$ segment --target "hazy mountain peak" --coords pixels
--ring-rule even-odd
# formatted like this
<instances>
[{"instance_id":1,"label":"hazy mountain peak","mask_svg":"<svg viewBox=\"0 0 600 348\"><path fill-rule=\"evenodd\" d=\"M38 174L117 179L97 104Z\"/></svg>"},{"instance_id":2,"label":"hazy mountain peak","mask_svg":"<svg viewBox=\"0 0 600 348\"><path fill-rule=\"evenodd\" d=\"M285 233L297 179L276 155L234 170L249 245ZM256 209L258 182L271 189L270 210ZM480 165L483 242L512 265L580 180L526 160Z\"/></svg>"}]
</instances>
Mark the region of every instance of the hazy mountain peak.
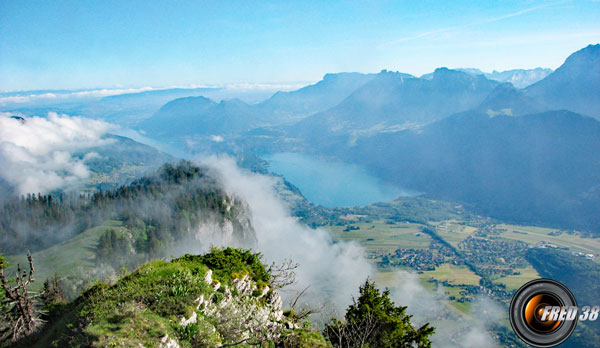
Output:
<instances>
[{"instance_id":1,"label":"hazy mountain peak","mask_svg":"<svg viewBox=\"0 0 600 348\"><path fill-rule=\"evenodd\" d=\"M456 70L464 72L473 75L484 75L486 78L500 82L509 82L518 88L524 88L541 80L552 73L552 69L539 67L532 69L516 69L501 71L494 70L490 73L483 72L482 70L475 68L457 68Z\"/></svg>"},{"instance_id":2,"label":"hazy mountain peak","mask_svg":"<svg viewBox=\"0 0 600 348\"><path fill-rule=\"evenodd\" d=\"M446 67L438 67L440 68L436 68L434 72L434 77L437 73L438 75L441 74L446 73L451 71L452 70Z\"/></svg>"},{"instance_id":3,"label":"hazy mountain peak","mask_svg":"<svg viewBox=\"0 0 600 348\"><path fill-rule=\"evenodd\" d=\"M190 97L186 97L174 99L163 106L164 107L178 103L178 104L187 103L192 103L196 105L202 104L207 105L211 105L216 104L216 102L206 97L202 96L192 96Z\"/></svg>"},{"instance_id":4,"label":"hazy mountain peak","mask_svg":"<svg viewBox=\"0 0 600 348\"><path fill-rule=\"evenodd\" d=\"M446 82L450 80L462 79L464 81L473 81L472 77L476 77L485 74L478 69L465 68L455 69L450 69L446 67L440 67L436 69L432 73L424 74L419 79L428 80L432 80L436 79L438 83L439 82Z\"/></svg>"},{"instance_id":5,"label":"hazy mountain peak","mask_svg":"<svg viewBox=\"0 0 600 348\"><path fill-rule=\"evenodd\" d=\"M275 115L279 122L284 121L288 118L292 119L302 117L331 108L340 102L358 88L373 79L377 75L371 74L365 74L353 72L344 72L340 73L331 73L325 74L322 80L294 91L284 92L277 92L270 98L259 104L259 107L264 114L270 114Z\"/></svg>"},{"instance_id":6,"label":"hazy mountain peak","mask_svg":"<svg viewBox=\"0 0 600 348\"><path fill-rule=\"evenodd\" d=\"M552 73L542 80L526 88L526 93L531 96L537 98L552 108L559 109L568 109L582 114L600 118L600 44L590 45L570 55L561 66Z\"/></svg>"},{"instance_id":7,"label":"hazy mountain peak","mask_svg":"<svg viewBox=\"0 0 600 348\"><path fill-rule=\"evenodd\" d=\"M433 80L439 80L437 81L443 80L460 78L458 79L464 79L472 76L468 74L457 70L449 69L446 67L440 67L435 70L433 74Z\"/></svg>"},{"instance_id":8,"label":"hazy mountain peak","mask_svg":"<svg viewBox=\"0 0 600 348\"><path fill-rule=\"evenodd\" d=\"M544 107L531 98L527 96L521 91L516 88L510 83L506 82L499 85L493 90L490 93L477 109L478 110L492 116L502 114L512 116L516 116L535 113L543 111Z\"/></svg>"},{"instance_id":9,"label":"hazy mountain peak","mask_svg":"<svg viewBox=\"0 0 600 348\"><path fill-rule=\"evenodd\" d=\"M464 88L472 90L479 89L484 86L490 91L494 88L497 82L489 80L484 75L475 75L460 71L443 67L435 70L431 82L440 89L451 88Z\"/></svg>"},{"instance_id":10,"label":"hazy mountain peak","mask_svg":"<svg viewBox=\"0 0 600 348\"><path fill-rule=\"evenodd\" d=\"M218 104L224 105L226 104L231 105L248 106L249 104L238 98L232 98L234 99L220 100L222 101Z\"/></svg>"},{"instance_id":11,"label":"hazy mountain peak","mask_svg":"<svg viewBox=\"0 0 600 348\"><path fill-rule=\"evenodd\" d=\"M356 72L341 72L337 73L327 73L323 76L322 81L317 82L317 84L321 83L325 81L332 82L330 81L346 78L354 78L362 76L366 75L365 74Z\"/></svg>"},{"instance_id":12,"label":"hazy mountain peak","mask_svg":"<svg viewBox=\"0 0 600 348\"><path fill-rule=\"evenodd\" d=\"M400 77L403 78L414 78L414 76L410 74L404 73L397 71L391 71L386 69L382 69L378 74L378 76Z\"/></svg>"},{"instance_id":13,"label":"hazy mountain peak","mask_svg":"<svg viewBox=\"0 0 600 348\"><path fill-rule=\"evenodd\" d=\"M570 55L566 60L562 67L567 65L567 67L582 64L593 64L597 65L600 61L600 44L591 44L586 47Z\"/></svg>"},{"instance_id":14,"label":"hazy mountain peak","mask_svg":"<svg viewBox=\"0 0 600 348\"><path fill-rule=\"evenodd\" d=\"M455 69L457 70L468 73L474 75L485 75L486 73L481 70L477 68L459 68ZM497 73L495 69L493 73Z\"/></svg>"}]
</instances>

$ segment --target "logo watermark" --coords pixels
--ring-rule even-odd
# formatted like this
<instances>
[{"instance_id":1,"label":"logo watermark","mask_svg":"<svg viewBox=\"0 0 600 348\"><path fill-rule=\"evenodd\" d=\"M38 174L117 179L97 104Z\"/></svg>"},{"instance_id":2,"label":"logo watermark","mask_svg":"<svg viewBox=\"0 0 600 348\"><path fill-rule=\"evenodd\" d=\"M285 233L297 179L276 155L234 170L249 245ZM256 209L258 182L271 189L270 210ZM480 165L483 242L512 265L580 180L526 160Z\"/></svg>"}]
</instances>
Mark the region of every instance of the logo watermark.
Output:
<instances>
[{"instance_id":1,"label":"logo watermark","mask_svg":"<svg viewBox=\"0 0 600 348\"><path fill-rule=\"evenodd\" d=\"M579 321L596 321L600 314L600 306L587 306L579 307L573 295L565 285L550 279L536 279L525 284L517 291L511 302L509 316L512 328L516 335L526 343L534 347L553 347L563 342L570 337Z\"/></svg>"}]
</instances>

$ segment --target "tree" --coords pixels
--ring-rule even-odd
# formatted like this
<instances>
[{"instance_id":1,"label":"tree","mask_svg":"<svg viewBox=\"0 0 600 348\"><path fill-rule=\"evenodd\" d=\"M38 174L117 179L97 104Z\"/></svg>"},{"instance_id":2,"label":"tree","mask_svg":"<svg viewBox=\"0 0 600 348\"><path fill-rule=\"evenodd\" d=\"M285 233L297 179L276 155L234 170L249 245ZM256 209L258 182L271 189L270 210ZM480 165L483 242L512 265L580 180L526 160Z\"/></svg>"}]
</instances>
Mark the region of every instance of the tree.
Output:
<instances>
[{"instance_id":1,"label":"tree","mask_svg":"<svg viewBox=\"0 0 600 348\"><path fill-rule=\"evenodd\" d=\"M334 317L330 324L325 325L324 336L336 347L352 348L356 347L371 348L387 347L391 348L418 347L432 347L428 337L434 333L434 328L430 327L428 323L416 330L410 322L411 316L405 313L406 307L398 307L389 299L389 290L380 291L375 287L375 283L368 280L359 288L360 297L347 309L344 322Z\"/></svg>"},{"instance_id":2,"label":"tree","mask_svg":"<svg viewBox=\"0 0 600 348\"><path fill-rule=\"evenodd\" d=\"M46 307L50 306L57 303L66 303L67 301L65 293L62 287L61 281L56 273L52 278L47 278L43 285L43 290L41 294L41 297Z\"/></svg>"},{"instance_id":3,"label":"tree","mask_svg":"<svg viewBox=\"0 0 600 348\"><path fill-rule=\"evenodd\" d=\"M29 252L27 256L29 263L29 272L23 271L18 264L16 277L13 286L12 281L7 280L4 274L4 260L0 257L0 279L4 297L5 312L1 314L7 319L1 322L0 329L0 341L9 340L13 342L32 333L39 328L42 322L40 318L40 312L33 294L28 291L28 287L34 280L34 269L32 257Z\"/></svg>"}]
</instances>

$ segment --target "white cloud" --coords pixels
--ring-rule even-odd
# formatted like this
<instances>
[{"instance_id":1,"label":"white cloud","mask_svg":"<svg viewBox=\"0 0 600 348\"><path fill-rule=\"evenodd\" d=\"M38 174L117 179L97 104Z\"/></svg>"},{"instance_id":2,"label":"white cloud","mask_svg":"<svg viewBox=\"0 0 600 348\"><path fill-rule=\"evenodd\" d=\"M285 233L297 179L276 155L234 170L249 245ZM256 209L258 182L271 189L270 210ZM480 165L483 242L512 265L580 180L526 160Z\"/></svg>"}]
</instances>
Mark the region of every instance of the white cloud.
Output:
<instances>
[{"instance_id":1,"label":"white cloud","mask_svg":"<svg viewBox=\"0 0 600 348\"><path fill-rule=\"evenodd\" d=\"M307 81L302 83L242 83L220 84L205 84L183 85L176 85L165 87L119 88L109 88L69 91L57 91L40 93L35 91L18 93L8 93L0 94L0 106L14 104L20 104L46 102L63 102L69 100L82 100L97 99L109 96L132 93L137 93L156 90L161 90L173 88L210 88L221 89L233 93L262 92L289 91L301 88L309 84Z\"/></svg>"},{"instance_id":2,"label":"white cloud","mask_svg":"<svg viewBox=\"0 0 600 348\"><path fill-rule=\"evenodd\" d=\"M393 279L390 288L392 298L397 305L407 306L407 312L415 317L411 320L419 326L428 321L435 329L435 333L431 338L434 347L463 348L493 348L497 346L488 330L491 324L501 323L505 318L506 312L501 309L499 305L487 298L483 297L476 298L469 314L460 314L450 309L448 301L443 291L431 292L422 286L418 277L415 273L406 271L397 271L389 278Z\"/></svg>"},{"instance_id":3,"label":"white cloud","mask_svg":"<svg viewBox=\"0 0 600 348\"><path fill-rule=\"evenodd\" d=\"M211 141L219 143L224 141L224 138L222 136L218 135L211 135L210 138Z\"/></svg>"},{"instance_id":4,"label":"white cloud","mask_svg":"<svg viewBox=\"0 0 600 348\"><path fill-rule=\"evenodd\" d=\"M344 310L351 301L352 295L357 293L360 284L373 274L373 268L364 257L364 249L355 243L334 243L328 231L321 229L312 229L299 223L290 213L287 207L280 199L274 188L280 178L267 176L241 171L231 158L210 157L201 161L210 167L215 168L223 179L225 187L233 194L246 202L251 212L251 222L256 232L257 243L256 247L265 257L267 262L280 262L286 259L291 259L298 263L297 277L298 283L285 296L290 296L310 285L307 295L301 299L312 306L327 305L339 311Z\"/></svg>"},{"instance_id":5,"label":"white cloud","mask_svg":"<svg viewBox=\"0 0 600 348\"><path fill-rule=\"evenodd\" d=\"M162 88L143 87L139 88L96 89L75 91L38 93L34 92L28 93L23 93L16 95L5 94L4 96L0 96L0 105L15 104L21 104L37 102L58 101L62 101L70 99L102 98L103 97L128 93L136 93L158 89Z\"/></svg>"},{"instance_id":6,"label":"white cloud","mask_svg":"<svg viewBox=\"0 0 600 348\"><path fill-rule=\"evenodd\" d=\"M229 193L241 198L248 204L251 214L251 223L255 230L257 241L256 245L243 247L252 248L264 254L266 262L291 259L299 263L298 282L294 290L299 291L310 284L308 294L303 300L310 306L323 306L323 320L328 320L332 315L341 318L346 308L352 301L352 295L356 296L359 287L368 277L373 279L376 271L365 258L365 251L360 245L353 243L334 243L328 231L323 229L312 229L299 223L290 213L275 191L279 178L241 171L230 158L218 158L213 156L200 161L217 171ZM428 321L436 330L432 338L433 347L466 348L476 347L483 348L493 348L497 345L488 331L491 324L501 322L504 311L494 302L485 298L478 298L473 304L471 313L462 315L450 309L444 291L432 292L422 286L417 275L413 272L399 271L385 277L390 280L391 297L397 305L408 306L407 313L414 315L412 322L418 326ZM296 292L282 294L288 300L294 296ZM224 244L218 240L210 240L215 245Z\"/></svg>"},{"instance_id":7,"label":"white cloud","mask_svg":"<svg viewBox=\"0 0 600 348\"><path fill-rule=\"evenodd\" d=\"M112 126L105 122L53 113L49 113L47 118L39 117L29 117L22 121L9 117L5 114L0 114L0 172L0 177L14 188L17 194L36 193L46 193L56 190L69 189L81 184L90 174L85 162L94 157L94 153L89 153L82 158L77 158L72 155L77 151L108 144L111 140L101 138Z\"/></svg>"}]
</instances>

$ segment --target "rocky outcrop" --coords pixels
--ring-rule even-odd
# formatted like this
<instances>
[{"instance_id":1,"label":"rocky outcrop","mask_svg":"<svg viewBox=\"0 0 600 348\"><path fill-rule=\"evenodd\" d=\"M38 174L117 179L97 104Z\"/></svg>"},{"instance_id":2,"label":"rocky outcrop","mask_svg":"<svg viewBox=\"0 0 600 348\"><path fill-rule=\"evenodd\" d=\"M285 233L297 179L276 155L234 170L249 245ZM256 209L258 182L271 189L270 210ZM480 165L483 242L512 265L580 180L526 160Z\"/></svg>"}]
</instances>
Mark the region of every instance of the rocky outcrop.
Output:
<instances>
[{"instance_id":1,"label":"rocky outcrop","mask_svg":"<svg viewBox=\"0 0 600 348\"><path fill-rule=\"evenodd\" d=\"M196 324L213 333L218 332L224 339L238 341L246 340L256 342L262 342L276 340L282 335L283 330L296 328L296 324L289 322L283 314L281 297L267 285L259 287L247 274L234 279L230 285L224 285L220 282L212 278L213 271L208 270L203 281L212 287L212 294L199 296L194 302L195 310L189 318L182 317L178 325L183 326Z\"/></svg>"}]
</instances>

